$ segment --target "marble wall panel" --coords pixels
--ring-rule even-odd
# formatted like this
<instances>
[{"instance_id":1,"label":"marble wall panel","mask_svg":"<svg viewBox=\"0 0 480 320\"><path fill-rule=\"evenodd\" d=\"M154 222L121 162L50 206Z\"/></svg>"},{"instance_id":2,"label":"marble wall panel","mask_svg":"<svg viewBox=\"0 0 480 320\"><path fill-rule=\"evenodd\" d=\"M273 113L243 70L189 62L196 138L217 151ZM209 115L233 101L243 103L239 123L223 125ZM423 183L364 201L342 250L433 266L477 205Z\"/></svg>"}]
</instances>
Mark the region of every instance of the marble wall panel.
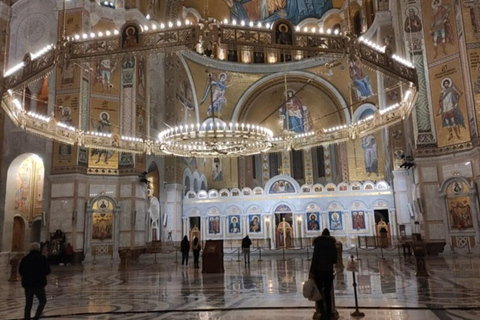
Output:
<instances>
[{"instance_id":1,"label":"marble wall panel","mask_svg":"<svg viewBox=\"0 0 480 320\"><path fill-rule=\"evenodd\" d=\"M121 231L130 230L131 228L131 201L129 200L121 200L120 203L120 229Z\"/></svg>"},{"instance_id":2,"label":"marble wall panel","mask_svg":"<svg viewBox=\"0 0 480 320\"><path fill-rule=\"evenodd\" d=\"M423 190L423 198L425 207L424 209L428 220L442 220L445 214L444 204L442 199L439 198L438 193L438 185L424 185Z\"/></svg>"},{"instance_id":3,"label":"marble wall panel","mask_svg":"<svg viewBox=\"0 0 480 320\"><path fill-rule=\"evenodd\" d=\"M136 197L139 198L145 199L147 194L146 184L137 184L136 189Z\"/></svg>"},{"instance_id":4,"label":"marble wall panel","mask_svg":"<svg viewBox=\"0 0 480 320\"><path fill-rule=\"evenodd\" d=\"M437 168L435 167L424 167L421 169L423 182L434 182L438 181L438 177Z\"/></svg>"},{"instance_id":5,"label":"marble wall panel","mask_svg":"<svg viewBox=\"0 0 480 320\"><path fill-rule=\"evenodd\" d=\"M90 197L94 197L102 193L104 193L107 195L115 198L117 195L116 189L116 185L106 184L91 184L90 187Z\"/></svg>"},{"instance_id":6,"label":"marble wall panel","mask_svg":"<svg viewBox=\"0 0 480 320\"><path fill-rule=\"evenodd\" d=\"M72 182L70 183L53 183L52 186L52 198L63 197L73 197L74 195L74 183Z\"/></svg>"},{"instance_id":7,"label":"marble wall panel","mask_svg":"<svg viewBox=\"0 0 480 320\"><path fill-rule=\"evenodd\" d=\"M135 235L135 245L136 247L145 246L145 233L143 232L137 232Z\"/></svg>"},{"instance_id":8,"label":"marble wall panel","mask_svg":"<svg viewBox=\"0 0 480 320\"><path fill-rule=\"evenodd\" d=\"M137 200L136 203L136 209L137 213L136 214L135 229L138 230L145 230L145 224L147 211L146 208L146 202L141 200Z\"/></svg>"},{"instance_id":9,"label":"marble wall panel","mask_svg":"<svg viewBox=\"0 0 480 320\"><path fill-rule=\"evenodd\" d=\"M120 248L129 247L130 245L130 232L120 232L119 237L119 246Z\"/></svg>"},{"instance_id":10,"label":"marble wall panel","mask_svg":"<svg viewBox=\"0 0 480 320\"><path fill-rule=\"evenodd\" d=\"M77 211L76 220L76 228L77 232L83 232L85 227L85 203L82 201L78 201L76 211Z\"/></svg>"},{"instance_id":11,"label":"marble wall panel","mask_svg":"<svg viewBox=\"0 0 480 320\"><path fill-rule=\"evenodd\" d=\"M81 251L83 250L84 242L84 237L83 233L79 234L78 232L76 235L76 241L74 250L77 251Z\"/></svg>"},{"instance_id":12,"label":"marble wall panel","mask_svg":"<svg viewBox=\"0 0 480 320\"><path fill-rule=\"evenodd\" d=\"M429 236L431 240L442 240L446 238L446 229L443 223L434 223L430 222L428 225Z\"/></svg>"},{"instance_id":13,"label":"marble wall panel","mask_svg":"<svg viewBox=\"0 0 480 320\"><path fill-rule=\"evenodd\" d=\"M473 177L471 162L467 161L465 162L450 164L449 164L442 166L443 177L444 179L445 180L456 175L458 175L463 176L468 178Z\"/></svg>"},{"instance_id":14,"label":"marble wall panel","mask_svg":"<svg viewBox=\"0 0 480 320\"><path fill-rule=\"evenodd\" d=\"M84 183L78 183L78 187L77 194L78 197L86 197L86 184Z\"/></svg>"},{"instance_id":15,"label":"marble wall panel","mask_svg":"<svg viewBox=\"0 0 480 320\"><path fill-rule=\"evenodd\" d=\"M126 198L131 197L132 189L132 188L131 184L121 184L120 189L120 197L122 198Z\"/></svg>"},{"instance_id":16,"label":"marble wall panel","mask_svg":"<svg viewBox=\"0 0 480 320\"><path fill-rule=\"evenodd\" d=\"M74 210L73 203L73 199L61 200L52 199L51 202L50 221L49 232L53 232L58 229L64 232L72 232L72 215Z\"/></svg>"}]
</instances>

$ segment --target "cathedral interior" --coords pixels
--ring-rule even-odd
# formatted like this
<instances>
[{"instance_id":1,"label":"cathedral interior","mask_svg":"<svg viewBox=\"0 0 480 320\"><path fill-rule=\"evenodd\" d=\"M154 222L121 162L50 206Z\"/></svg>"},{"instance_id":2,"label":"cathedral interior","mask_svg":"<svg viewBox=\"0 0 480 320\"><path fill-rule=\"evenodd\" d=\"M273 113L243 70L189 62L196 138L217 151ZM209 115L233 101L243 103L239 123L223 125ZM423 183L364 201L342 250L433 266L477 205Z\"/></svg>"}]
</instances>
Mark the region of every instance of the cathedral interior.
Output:
<instances>
[{"instance_id":1,"label":"cathedral interior","mask_svg":"<svg viewBox=\"0 0 480 320\"><path fill-rule=\"evenodd\" d=\"M4 66L0 82L0 281L9 285L0 294L0 319L21 319L24 300L21 288L12 275L16 259L27 253L31 242L47 242L52 271L47 288L49 300L43 317L70 319L311 319L314 306L300 294L309 269L313 241L326 227L342 246L344 265L338 266L335 281L335 303L339 319L349 319L357 298L354 283L367 319L479 319L480 311L479 269L480 223L478 187L480 183L480 71L480 2L465 0L0 0L0 65ZM184 236L205 243L221 243L225 266L223 274L207 274L178 265L178 245ZM252 267L242 268L240 243L247 234L253 240ZM73 247L72 265L65 265L61 255L67 242Z\"/></svg>"}]
</instances>

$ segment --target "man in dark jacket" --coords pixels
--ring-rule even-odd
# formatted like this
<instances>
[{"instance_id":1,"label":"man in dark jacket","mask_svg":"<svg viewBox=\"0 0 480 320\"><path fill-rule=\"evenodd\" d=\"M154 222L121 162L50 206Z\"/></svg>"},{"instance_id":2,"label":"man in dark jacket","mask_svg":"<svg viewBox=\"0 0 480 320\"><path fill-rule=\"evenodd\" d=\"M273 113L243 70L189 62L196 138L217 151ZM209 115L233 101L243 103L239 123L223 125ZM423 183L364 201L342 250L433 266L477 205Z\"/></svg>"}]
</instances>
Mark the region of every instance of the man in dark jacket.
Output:
<instances>
[{"instance_id":1,"label":"man in dark jacket","mask_svg":"<svg viewBox=\"0 0 480 320\"><path fill-rule=\"evenodd\" d=\"M30 245L30 253L22 259L19 268L19 272L22 277L22 286L25 291L26 302L24 314L24 319L28 320L32 319L30 315L34 296L35 295L39 301L39 304L34 317L34 320L39 319L47 302L45 288L47 282L46 277L50 272L50 268L46 257L40 253L40 244L35 242Z\"/></svg>"},{"instance_id":2,"label":"man in dark jacket","mask_svg":"<svg viewBox=\"0 0 480 320\"><path fill-rule=\"evenodd\" d=\"M190 248L190 243L187 237L186 234L181 242L182 261L182 265L188 265L189 252Z\"/></svg>"},{"instance_id":3,"label":"man in dark jacket","mask_svg":"<svg viewBox=\"0 0 480 320\"><path fill-rule=\"evenodd\" d=\"M242 240L242 248L244 256L245 263L245 267L247 264L250 265L250 247L252 244L252 243L248 235Z\"/></svg>"},{"instance_id":4,"label":"man in dark jacket","mask_svg":"<svg viewBox=\"0 0 480 320\"><path fill-rule=\"evenodd\" d=\"M336 242L335 238L331 237L329 231L326 227L322 232L322 236L318 237L314 240L314 251L309 276L314 279L316 284L322 295L323 299L316 303L316 307L317 311L314 316L314 319L330 320L332 312L332 299L331 294L334 276L334 266L337 262L337 252L335 244Z\"/></svg>"}]
</instances>

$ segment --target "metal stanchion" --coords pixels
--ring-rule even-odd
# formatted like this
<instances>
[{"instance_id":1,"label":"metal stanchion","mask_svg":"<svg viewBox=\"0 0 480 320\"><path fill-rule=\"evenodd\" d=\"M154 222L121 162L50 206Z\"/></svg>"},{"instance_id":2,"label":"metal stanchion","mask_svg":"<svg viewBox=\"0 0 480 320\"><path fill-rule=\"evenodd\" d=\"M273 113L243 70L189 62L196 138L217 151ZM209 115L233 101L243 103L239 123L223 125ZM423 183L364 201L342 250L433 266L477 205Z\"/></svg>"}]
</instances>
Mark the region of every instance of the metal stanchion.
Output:
<instances>
[{"instance_id":1,"label":"metal stanchion","mask_svg":"<svg viewBox=\"0 0 480 320\"><path fill-rule=\"evenodd\" d=\"M261 251L261 247L259 247L259 260L258 261L260 262L264 260L262 260Z\"/></svg>"},{"instance_id":2,"label":"metal stanchion","mask_svg":"<svg viewBox=\"0 0 480 320\"><path fill-rule=\"evenodd\" d=\"M468 254L472 254L470 246L470 241L468 238L467 241Z\"/></svg>"},{"instance_id":3,"label":"metal stanchion","mask_svg":"<svg viewBox=\"0 0 480 320\"><path fill-rule=\"evenodd\" d=\"M381 259L384 260L385 260L383 252L383 245L382 243L380 247L381 249Z\"/></svg>"},{"instance_id":4,"label":"metal stanchion","mask_svg":"<svg viewBox=\"0 0 480 320\"><path fill-rule=\"evenodd\" d=\"M307 257L306 261L310 261L311 259L310 260L309 250L309 246L308 245L306 246L307 250Z\"/></svg>"},{"instance_id":5,"label":"metal stanchion","mask_svg":"<svg viewBox=\"0 0 480 320\"><path fill-rule=\"evenodd\" d=\"M285 254L285 246L282 246L283 260L284 261L286 261Z\"/></svg>"},{"instance_id":6,"label":"metal stanchion","mask_svg":"<svg viewBox=\"0 0 480 320\"><path fill-rule=\"evenodd\" d=\"M348 271L352 271L353 281L354 292L355 304L355 310L354 312L350 314L353 318L360 319L366 316L365 315L365 314L359 310L358 304L357 289L357 285L356 281L355 272L357 267L355 264L354 257L355 256L351 255L351 260L349 264Z\"/></svg>"},{"instance_id":7,"label":"metal stanchion","mask_svg":"<svg viewBox=\"0 0 480 320\"><path fill-rule=\"evenodd\" d=\"M240 255L240 248L238 248L237 256L238 256L237 262L241 262Z\"/></svg>"},{"instance_id":8,"label":"metal stanchion","mask_svg":"<svg viewBox=\"0 0 480 320\"><path fill-rule=\"evenodd\" d=\"M359 259L358 246L358 242L355 248L356 248L356 260L361 260Z\"/></svg>"}]
</instances>

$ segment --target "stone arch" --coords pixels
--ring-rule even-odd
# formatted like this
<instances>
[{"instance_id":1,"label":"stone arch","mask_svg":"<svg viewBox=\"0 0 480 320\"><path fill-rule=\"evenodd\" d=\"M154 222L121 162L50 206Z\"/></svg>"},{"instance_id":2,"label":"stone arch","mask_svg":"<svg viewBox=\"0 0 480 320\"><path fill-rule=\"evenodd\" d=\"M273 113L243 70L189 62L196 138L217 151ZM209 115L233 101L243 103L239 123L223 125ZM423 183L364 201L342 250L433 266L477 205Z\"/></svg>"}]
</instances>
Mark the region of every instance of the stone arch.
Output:
<instances>
[{"instance_id":1,"label":"stone arch","mask_svg":"<svg viewBox=\"0 0 480 320\"><path fill-rule=\"evenodd\" d=\"M270 84L276 81L284 81L285 76L290 77L296 77L300 79L315 81L313 83L323 90L336 104L337 109L342 111L344 124L351 125L351 117L347 103L338 89L325 79L315 74L304 71L290 71L286 73L276 73L263 77L254 83L242 94L234 108L232 118L232 122L238 122L243 120L248 112L244 107L252 102L248 100L255 96L255 94L264 90L265 90L265 85Z\"/></svg>"},{"instance_id":2,"label":"stone arch","mask_svg":"<svg viewBox=\"0 0 480 320\"><path fill-rule=\"evenodd\" d=\"M267 194L271 193L271 189L276 182L282 180L289 182L293 187L294 191L292 192L287 192L290 193L299 193L300 191L300 186L297 181L295 181L292 177L285 175L279 175L272 178L268 181L267 182L264 189L265 193L266 194Z\"/></svg>"},{"instance_id":3,"label":"stone arch","mask_svg":"<svg viewBox=\"0 0 480 320\"><path fill-rule=\"evenodd\" d=\"M31 239L31 227L34 220L42 219L43 211L43 197L45 169L43 159L36 154L32 153L25 153L16 157L10 164L7 170L6 181L6 185L11 187L6 188L3 226L2 247L2 251L10 251L14 237L14 229L15 218L21 218L23 223L23 230L21 235L15 234L17 243L21 239L21 246L20 251L27 251L29 243ZM28 159L32 159L31 162L30 173L26 172L22 174L18 172ZM36 201L36 197L40 197L42 201ZM40 172L33 172L33 170L37 170L37 165ZM43 176L37 177L38 173Z\"/></svg>"},{"instance_id":4,"label":"stone arch","mask_svg":"<svg viewBox=\"0 0 480 320\"><path fill-rule=\"evenodd\" d=\"M374 104L370 103L365 103L361 105L354 111L353 119L353 123L355 123L359 121L360 120L364 119L364 115L367 114L365 113L371 111L372 116L377 110L377 108ZM366 115L369 116L370 114Z\"/></svg>"}]
</instances>

